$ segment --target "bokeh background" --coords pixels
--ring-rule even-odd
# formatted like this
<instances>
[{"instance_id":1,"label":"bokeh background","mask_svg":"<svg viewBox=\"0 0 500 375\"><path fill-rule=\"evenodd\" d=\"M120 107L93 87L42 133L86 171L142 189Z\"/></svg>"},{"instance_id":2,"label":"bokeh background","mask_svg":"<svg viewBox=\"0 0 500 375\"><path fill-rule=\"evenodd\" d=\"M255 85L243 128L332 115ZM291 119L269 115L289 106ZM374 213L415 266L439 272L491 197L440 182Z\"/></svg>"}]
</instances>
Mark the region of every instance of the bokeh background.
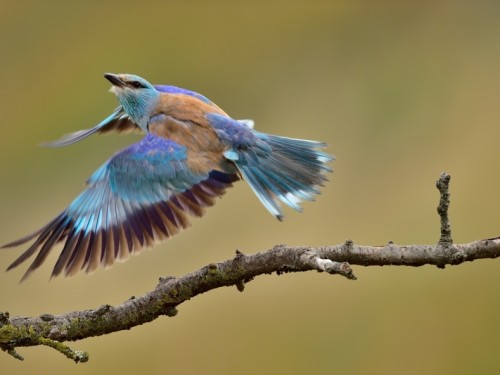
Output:
<instances>
[{"instance_id":1,"label":"bokeh background","mask_svg":"<svg viewBox=\"0 0 500 375\"><path fill-rule=\"evenodd\" d=\"M279 243L313 245L339 244L349 237L359 244L383 244L390 240L399 244L436 243L439 235L438 194L433 184L443 170L452 175L450 212L455 243L500 235L500 105L500 4L495 2L441 2L411 3L299 1L195 2L32 2L0 1L0 98L2 135L0 139L0 244L37 229L58 213L81 191L85 179L115 151L139 139L135 136L95 136L66 149L43 149L38 143L96 124L118 105L102 75L107 71L137 73L155 83L174 84L204 93L235 118L254 118L259 131L326 141L337 158L334 174L315 203L306 203L303 215L288 211L284 223L273 220L244 183L239 183L187 232L114 268L67 279L48 280L56 253L25 284L17 284L27 266L0 275L0 310L16 315L56 314L121 302L152 289L161 275L182 275L209 263L233 257L235 248L251 254ZM72 347L90 352L90 363L76 365L48 347L20 348L24 363L0 353L1 374L66 373L229 374L496 374L500 372L500 261L485 260L441 270L431 266L415 269L398 267L354 268L359 280L354 282L317 273L259 276L241 294L234 288L217 289L181 305L176 318L162 318L132 330L72 343ZM24 249L1 250L0 264L3 269Z\"/></svg>"}]
</instances>

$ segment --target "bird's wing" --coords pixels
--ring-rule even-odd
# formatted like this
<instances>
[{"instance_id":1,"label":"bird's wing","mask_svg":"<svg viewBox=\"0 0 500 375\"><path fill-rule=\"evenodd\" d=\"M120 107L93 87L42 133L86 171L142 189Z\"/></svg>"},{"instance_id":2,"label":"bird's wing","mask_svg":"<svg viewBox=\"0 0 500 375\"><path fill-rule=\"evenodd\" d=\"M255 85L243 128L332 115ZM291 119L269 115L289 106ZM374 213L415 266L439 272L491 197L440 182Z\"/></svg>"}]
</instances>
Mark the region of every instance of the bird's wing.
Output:
<instances>
[{"instance_id":1,"label":"bird's wing","mask_svg":"<svg viewBox=\"0 0 500 375\"><path fill-rule=\"evenodd\" d=\"M136 125L125 112L121 106L118 106L113 112L113 113L94 127L89 129L81 130L71 133L65 135L58 140L45 142L41 145L45 147L55 148L69 146L82 140L95 133L105 133L113 131L125 133L132 132L139 133L143 131Z\"/></svg>"},{"instance_id":2,"label":"bird's wing","mask_svg":"<svg viewBox=\"0 0 500 375\"><path fill-rule=\"evenodd\" d=\"M63 272L66 275L72 275L81 270L91 273L99 264L109 266L116 260L126 260L130 254L135 253L159 240L170 237L189 225L188 216L201 216L204 212L205 207L212 205L238 177L234 175L217 171L193 172L188 166L186 156L186 147L167 139L149 133L144 139L116 154L95 172L87 182L87 188L70 204L68 208L47 225L34 233L4 246L8 247L17 246L34 239L33 244L17 259L7 269L14 268L38 252L37 256L24 275L22 281L42 264L51 250L57 243L64 242L64 246L51 275L56 276Z\"/></svg>"}]
</instances>

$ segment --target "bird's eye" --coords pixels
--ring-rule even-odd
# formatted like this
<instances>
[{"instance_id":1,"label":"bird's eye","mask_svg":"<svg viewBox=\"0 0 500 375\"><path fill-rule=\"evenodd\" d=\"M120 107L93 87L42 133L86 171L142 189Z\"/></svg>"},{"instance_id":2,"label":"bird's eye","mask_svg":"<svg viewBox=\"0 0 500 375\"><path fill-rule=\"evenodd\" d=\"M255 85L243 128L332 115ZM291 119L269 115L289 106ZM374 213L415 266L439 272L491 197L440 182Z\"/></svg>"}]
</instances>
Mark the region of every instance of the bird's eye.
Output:
<instances>
[{"instance_id":1,"label":"bird's eye","mask_svg":"<svg viewBox=\"0 0 500 375\"><path fill-rule=\"evenodd\" d=\"M144 86L138 81L132 81L128 83L134 88L144 88Z\"/></svg>"}]
</instances>

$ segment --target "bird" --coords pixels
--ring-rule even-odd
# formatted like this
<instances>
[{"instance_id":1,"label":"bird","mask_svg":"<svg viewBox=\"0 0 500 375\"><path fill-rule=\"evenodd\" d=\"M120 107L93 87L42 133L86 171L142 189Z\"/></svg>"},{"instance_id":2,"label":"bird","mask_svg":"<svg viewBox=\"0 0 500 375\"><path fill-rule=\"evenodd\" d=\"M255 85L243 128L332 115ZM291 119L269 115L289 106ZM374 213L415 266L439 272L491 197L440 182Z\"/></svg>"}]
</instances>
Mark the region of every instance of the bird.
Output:
<instances>
[{"instance_id":1,"label":"bird","mask_svg":"<svg viewBox=\"0 0 500 375\"><path fill-rule=\"evenodd\" d=\"M117 152L95 171L86 182L85 189L56 217L37 231L0 247L9 248L33 242L6 270L11 270L37 254L22 277L21 283L42 265L53 248L62 242L62 249L52 270L51 278L61 275L71 276L81 271L91 273L99 267L108 268L117 261L126 261L129 256L170 237L189 227L191 217L199 217L238 180L245 180L264 207L280 222L284 217L282 207L287 206L300 213L302 201L313 201L327 180L327 173L332 172L330 163L336 158L323 150L328 146L321 142L277 136L253 130L253 120L235 120L209 99L193 91L174 86L152 84L138 75L106 73L104 77L111 83L111 90L116 96L120 104L109 116L92 128L71 133L58 140L45 143L49 147L64 147L78 142L95 133L124 132L143 132L144 138Z\"/></svg>"}]
</instances>

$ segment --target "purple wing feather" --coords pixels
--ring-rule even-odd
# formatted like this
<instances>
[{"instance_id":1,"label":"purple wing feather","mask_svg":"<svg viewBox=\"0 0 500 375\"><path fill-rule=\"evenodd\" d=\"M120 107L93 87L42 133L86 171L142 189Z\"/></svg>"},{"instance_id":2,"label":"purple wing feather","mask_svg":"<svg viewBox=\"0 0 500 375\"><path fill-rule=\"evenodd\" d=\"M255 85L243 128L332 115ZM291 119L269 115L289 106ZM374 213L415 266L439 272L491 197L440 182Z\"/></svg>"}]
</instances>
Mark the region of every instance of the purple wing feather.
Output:
<instances>
[{"instance_id":1,"label":"purple wing feather","mask_svg":"<svg viewBox=\"0 0 500 375\"><path fill-rule=\"evenodd\" d=\"M189 170L186 161L186 148L168 139L149 134L144 139L119 152L94 173L88 181L86 190L71 203L68 208L48 224L34 233L3 246L12 247L34 240L31 246L9 266L8 270L16 267L35 254L37 254L21 281L25 280L32 272L41 266L54 246L59 243L65 243L53 270L52 277L61 274L72 275L81 270L91 272L100 265L109 266L117 260L124 260L131 254L136 253L155 242L172 236L189 226L189 216L202 216L206 207L213 205L238 176L217 171L195 174Z\"/></svg>"}]
</instances>

